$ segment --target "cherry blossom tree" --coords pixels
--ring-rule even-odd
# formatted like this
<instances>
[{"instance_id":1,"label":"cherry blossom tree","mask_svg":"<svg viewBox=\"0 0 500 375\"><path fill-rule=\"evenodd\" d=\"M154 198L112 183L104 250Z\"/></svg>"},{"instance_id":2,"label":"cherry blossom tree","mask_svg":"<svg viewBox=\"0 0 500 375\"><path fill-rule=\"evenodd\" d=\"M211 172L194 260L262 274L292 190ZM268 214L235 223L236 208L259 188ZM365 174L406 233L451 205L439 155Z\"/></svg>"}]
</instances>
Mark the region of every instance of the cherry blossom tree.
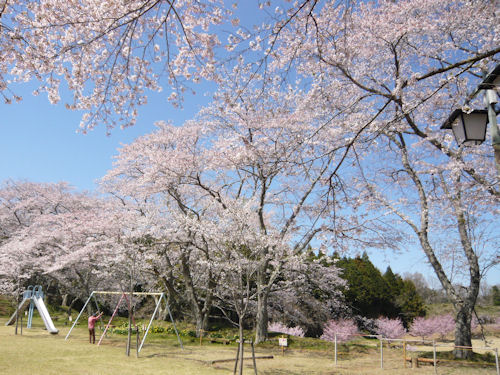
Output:
<instances>
[{"instance_id":1,"label":"cherry blossom tree","mask_svg":"<svg viewBox=\"0 0 500 375\"><path fill-rule=\"evenodd\" d=\"M403 326L402 321L398 318L395 319L383 318L384 317L376 319L375 323L377 328L376 333L384 337L389 338L400 338L406 334L406 330Z\"/></svg>"},{"instance_id":2,"label":"cherry blossom tree","mask_svg":"<svg viewBox=\"0 0 500 375\"><path fill-rule=\"evenodd\" d=\"M262 236L259 230L255 229L259 227L258 217L255 213L255 202L251 200L245 201L235 201L225 198L225 208L217 203L213 206L214 212L210 221L197 222L200 227L195 231L203 234L204 241L209 242L213 254L211 259L219 270L219 276L214 295L216 299L214 304L232 324L239 328L239 350L240 362L239 373L242 374L243 368L244 322L251 314L255 304L257 290L256 285L257 274L261 264L261 256L262 248L272 247L276 251L287 253L288 248L287 244L280 243L279 237L267 236ZM236 313L237 321L231 317L232 313Z\"/></svg>"},{"instance_id":3,"label":"cherry blossom tree","mask_svg":"<svg viewBox=\"0 0 500 375\"><path fill-rule=\"evenodd\" d=\"M154 222L152 240L156 247L157 260L151 268L167 288L171 297L178 294L176 279L182 279L183 292L187 298L192 316L196 323L198 333L206 328L208 317L213 305L214 293L218 272L211 260L212 254L208 245L199 234L191 229L197 220L203 220L205 203L202 196L188 186L177 185L175 180L182 178L183 169L191 168L189 161L189 154L185 155L185 162L181 158L181 153L175 154L175 149L169 154L161 152L155 157L154 148L159 147L158 151L167 148L170 141L174 144L179 141L176 148L178 150L196 143L194 139L195 134L180 133L181 129L177 129L176 134L154 134L140 139L123 149L118 166L105 178L106 189L118 195L156 202L157 212L147 216ZM180 172L178 177L173 173L167 174L169 167ZM149 163L154 160L168 163L162 166ZM151 173L158 173L164 176L162 179L153 177ZM168 157L162 160L162 154ZM168 137L162 140L161 136Z\"/></svg>"},{"instance_id":4,"label":"cherry blossom tree","mask_svg":"<svg viewBox=\"0 0 500 375\"><path fill-rule=\"evenodd\" d=\"M52 184L36 183L21 181L5 181L0 190L0 255L2 259L0 272L3 286L8 284L15 285L19 279L25 280L38 273L44 271L41 258L47 255L46 247L33 245L37 242L31 237L31 231L39 222L66 212L71 205L71 189L66 183Z\"/></svg>"},{"instance_id":5,"label":"cherry blossom tree","mask_svg":"<svg viewBox=\"0 0 500 375\"><path fill-rule=\"evenodd\" d=\"M308 336L317 337L322 333L324 324L335 316L346 315L350 313L341 291L346 284L344 280L340 278L339 269L335 264L334 260L329 257L316 256L308 253L301 255L295 262L288 262L284 265L282 274L274 287L269 299L269 316L272 321L280 322L289 326L301 327Z\"/></svg>"},{"instance_id":6,"label":"cherry blossom tree","mask_svg":"<svg viewBox=\"0 0 500 375\"><path fill-rule=\"evenodd\" d=\"M346 342L352 339L358 332L358 328L353 320L345 319L339 319L337 320L331 320L327 322L324 327L323 334L321 337L321 339L328 341L334 342L336 337L338 342Z\"/></svg>"},{"instance_id":7,"label":"cherry blossom tree","mask_svg":"<svg viewBox=\"0 0 500 375\"><path fill-rule=\"evenodd\" d=\"M139 244L136 239L144 235L136 229L141 222L141 215L136 208L124 209L123 204L117 200L99 198L87 193L74 192L67 184L45 184L7 181L0 191L1 201L1 214L2 242L0 246L0 255L2 259L2 282L10 282L15 285L18 278L50 277L56 280L62 292L84 300L90 295L91 291L102 288L118 288L127 278L129 268L127 260L142 253L137 249ZM141 282L145 288L148 280L143 278Z\"/></svg>"},{"instance_id":8,"label":"cherry blossom tree","mask_svg":"<svg viewBox=\"0 0 500 375\"><path fill-rule=\"evenodd\" d=\"M325 246L337 231L350 232L347 216L336 221L334 229L327 221L331 211L330 198L325 194L332 185L327 175L337 150L327 150L321 140L328 135L323 132L323 112L316 113L313 103L305 100L301 94L292 89L284 93L275 90L264 95L249 88L241 95L238 103L227 105L235 76L248 74L243 66L227 79L227 87L218 92L214 104L202 110L196 120L190 121L180 127L159 123L157 131L141 138L122 149L114 168L104 179L106 189L121 195L160 202L163 214L171 217L172 222L203 222L208 207L219 204L223 212L231 206L230 201L257 201L255 212L260 227L255 228L263 238L278 238L280 243L287 243L294 254L301 254L315 237ZM288 258L275 246L261 248L259 269L257 275L257 342L267 338L268 300ZM169 237L183 236L178 244L198 243L195 247L204 249L203 259L210 259L210 251L199 238L204 239L202 229L188 230L190 224L175 225ZM343 140L337 140L339 149L344 144ZM331 268L332 276L337 272ZM361 224L354 229L359 231Z\"/></svg>"},{"instance_id":9,"label":"cherry blossom tree","mask_svg":"<svg viewBox=\"0 0 500 375\"><path fill-rule=\"evenodd\" d=\"M174 217L181 223L200 220L214 201L224 207L226 200L256 199L261 235L278 236L298 253L315 239L324 245L347 248L352 241L364 246L397 247L397 240L413 238L419 244L455 307L456 320L455 345L470 346L470 325L482 275L498 259L494 253L495 234L481 238L475 236L496 218L500 193L491 150L454 146L450 135L438 130L454 106L462 107L484 72L498 62L500 24L495 2L442 0L354 2L305 0L292 3L261 2L270 19L250 32L234 23L227 42L228 53L246 53L215 73L217 58L214 51L220 40L212 27L231 17L222 3L205 1L164 2L132 1L96 5L92 2L64 3L46 0L38 2L8 2L2 9L1 49L0 72L28 80L34 77L42 80L40 91L47 91L51 100L59 101L59 79L65 79L75 96L69 108L89 110L81 126L92 127L98 122L132 124L138 106L146 101L146 90L159 90L163 78L174 89L173 101L181 96L185 80L215 78L221 89L215 96L215 103L182 128L162 124L158 131L124 148L109 178L117 181L111 189L121 196L161 202L161 217ZM263 248L257 279L257 341L266 338L268 298L285 264L272 264L272 248ZM181 231L164 223L162 233L166 248L187 264L199 253L207 263L211 251L187 225ZM396 223L407 227L391 242L381 234ZM216 270L206 266L202 285L216 286ZM204 305L192 298L194 310L208 308L213 297L211 292L203 296ZM470 352L456 349L456 357L467 357ZM478 99L468 101L471 106L480 105ZM465 291L454 281L459 277Z\"/></svg>"},{"instance_id":10,"label":"cherry blossom tree","mask_svg":"<svg viewBox=\"0 0 500 375\"><path fill-rule=\"evenodd\" d=\"M455 325L454 317L450 314L445 314L426 318L420 317L414 321L412 325L409 333L415 336L419 336L423 339L434 334L439 334L442 339L449 333L453 332ZM472 324L472 330L478 324L473 319Z\"/></svg>"},{"instance_id":11,"label":"cherry blossom tree","mask_svg":"<svg viewBox=\"0 0 500 375\"><path fill-rule=\"evenodd\" d=\"M455 322L453 316L450 314L443 314L445 315L441 315L433 317L435 323L437 328L436 329L442 340L448 334L453 332L455 327ZM471 328L473 331L475 323L475 319L473 319L471 324Z\"/></svg>"},{"instance_id":12,"label":"cherry blossom tree","mask_svg":"<svg viewBox=\"0 0 500 375\"><path fill-rule=\"evenodd\" d=\"M86 300L92 291L112 280L104 273L100 273L99 260L95 253L89 250L88 243L92 237L102 237L103 227L90 234L97 212L103 209L103 202L85 193L76 192L64 183L52 184L6 181L0 191L2 219L0 226L3 231L2 240L0 244L1 272L1 285L5 292L24 287L28 281L45 285L55 283L60 293L64 295L66 303L69 296L72 300L67 309L70 315L72 305L78 300ZM68 263L68 258L74 259Z\"/></svg>"},{"instance_id":13,"label":"cherry blossom tree","mask_svg":"<svg viewBox=\"0 0 500 375\"><path fill-rule=\"evenodd\" d=\"M119 290L130 295L127 299L129 320L127 354L130 347L132 324L135 307L138 301L132 294L139 285L142 290L148 290L155 280L148 279L144 271L151 259L149 253L148 238L150 226L144 213L147 208L130 204L124 205L122 201L114 198L100 198L84 195L82 200L73 209L32 226L32 238L39 243L34 246L49 249L48 257L54 261L51 265L43 265L46 272L63 281L62 275L75 274L79 277L72 281L73 287L84 286L77 294L87 296L95 289L104 289ZM90 305L87 306L90 314Z\"/></svg>"},{"instance_id":14,"label":"cherry blossom tree","mask_svg":"<svg viewBox=\"0 0 500 375\"><path fill-rule=\"evenodd\" d=\"M456 319L455 342L457 346L471 346L470 324L482 274L491 264L493 246L483 252L472 234L472 222L483 226L492 219L487 214L498 211L498 180L491 151L484 148L454 148L451 137L438 129L453 108L462 106L485 71L498 61L498 13L493 2L441 1L389 1L351 3L347 6L334 2L305 1L290 20L276 30L270 69L277 73L286 68L292 78L301 77L308 86L310 95L316 95L318 107L329 109L337 129L346 124L341 137L351 140L351 145L346 148L344 168L337 169L335 175L344 177L348 175L347 165L359 168L359 174L350 183L353 206L360 207L369 202L361 212L387 209L389 217L396 218L406 225L418 242L455 307ZM468 277L465 297L453 283L458 268L465 269ZM458 349L454 351L457 357L468 357L470 352ZM446 242L440 236L445 229L447 233ZM466 266L456 268L457 262ZM473 101L471 105L482 105Z\"/></svg>"},{"instance_id":15,"label":"cherry blossom tree","mask_svg":"<svg viewBox=\"0 0 500 375\"><path fill-rule=\"evenodd\" d=\"M422 337L422 340L425 340L425 337L428 337L435 333L435 326L432 320L428 319L423 318L425 317L417 317L413 322L411 327L410 330L410 334L415 336L419 336Z\"/></svg>"}]
</instances>

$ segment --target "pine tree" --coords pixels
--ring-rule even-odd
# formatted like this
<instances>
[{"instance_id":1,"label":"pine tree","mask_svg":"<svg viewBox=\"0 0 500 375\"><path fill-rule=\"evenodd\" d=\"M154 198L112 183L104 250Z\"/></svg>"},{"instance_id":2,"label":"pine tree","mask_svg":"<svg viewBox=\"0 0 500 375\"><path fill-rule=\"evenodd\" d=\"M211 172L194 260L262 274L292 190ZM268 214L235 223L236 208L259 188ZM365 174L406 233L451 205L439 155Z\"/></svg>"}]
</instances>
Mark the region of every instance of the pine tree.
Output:
<instances>
[{"instance_id":1,"label":"pine tree","mask_svg":"<svg viewBox=\"0 0 500 375\"><path fill-rule=\"evenodd\" d=\"M363 253L361 257L351 258L343 258L336 264L343 270L342 277L347 281L348 287L344 294L347 302L356 314L371 318L377 318L381 315L386 315L391 305L391 297L389 288L387 283L378 269L370 261L367 254Z\"/></svg>"},{"instance_id":2,"label":"pine tree","mask_svg":"<svg viewBox=\"0 0 500 375\"><path fill-rule=\"evenodd\" d=\"M352 308L354 313L369 318L378 318L382 316L393 319L399 318L407 328L416 317L425 315L425 305L415 286L411 280L404 280L389 267L383 275L373 264L365 251L362 255L355 258L349 258L345 257L339 260L337 264L342 270L342 276L347 282L348 287L344 291L345 298L348 305Z\"/></svg>"},{"instance_id":3,"label":"pine tree","mask_svg":"<svg viewBox=\"0 0 500 375\"><path fill-rule=\"evenodd\" d=\"M500 290L498 286L496 285L492 287L492 301L494 306L500 306Z\"/></svg>"}]
</instances>

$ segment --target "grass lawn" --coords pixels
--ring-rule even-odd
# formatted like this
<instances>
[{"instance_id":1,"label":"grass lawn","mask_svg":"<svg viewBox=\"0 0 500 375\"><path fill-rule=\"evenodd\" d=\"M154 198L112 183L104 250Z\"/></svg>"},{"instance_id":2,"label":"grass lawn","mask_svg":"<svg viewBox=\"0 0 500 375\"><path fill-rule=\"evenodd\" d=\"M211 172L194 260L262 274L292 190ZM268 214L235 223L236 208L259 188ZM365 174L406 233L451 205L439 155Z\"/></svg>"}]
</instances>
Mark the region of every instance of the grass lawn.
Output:
<instances>
[{"instance_id":1,"label":"grass lawn","mask_svg":"<svg viewBox=\"0 0 500 375\"><path fill-rule=\"evenodd\" d=\"M205 342L201 347L197 339L190 337L183 337L184 349L181 349L174 335L149 335L140 356L136 359L134 342L130 357L125 356L126 335L114 334L104 340L101 346L89 345L86 327L75 327L68 341L64 339L70 326L58 326L60 331L58 335L50 335L45 331L39 318L34 319L33 329L23 328L23 335L15 335L13 326L5 327L6 318L0 318L0 374L5 375L33 374L40 375L57 374L93 375L164 374L231 374L235 362L210 363L215 360L234 358L236 346L210 343ZM303 342L301 346L294 338L291 347L282 355L279 348L268 343L256 348L256 356L273 355L273 359L257 359L258 374L308 375L331 374L353 375L364 374L377 375L434 374L433 367L428 365L417 370L403 367L401 348L384 349L384 370L380 369L380 356L376 340L361 340L348 348L343 346L341 351L350 353L340 354L338 364L335 365L331 348L324 344L314 349L304 348L310 345ZM490 365L481 367L464 367L448 364L438 367L438 374L451 374L466 375L495 374L495 367ZM244 374L253 374L250 360L246 360ZM246 347L246 358L250 353L249 347Z\"/></svg>"}]
</instances>

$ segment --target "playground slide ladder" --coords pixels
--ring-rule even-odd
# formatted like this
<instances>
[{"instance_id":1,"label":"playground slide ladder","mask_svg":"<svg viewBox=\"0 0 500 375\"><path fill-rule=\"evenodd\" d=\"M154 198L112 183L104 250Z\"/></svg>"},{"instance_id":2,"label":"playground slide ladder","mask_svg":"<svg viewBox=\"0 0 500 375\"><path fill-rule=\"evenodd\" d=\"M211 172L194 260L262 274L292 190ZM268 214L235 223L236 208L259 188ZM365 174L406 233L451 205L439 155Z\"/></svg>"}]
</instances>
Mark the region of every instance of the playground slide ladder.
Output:
<instances>
[{"instance_id":1,"label":"playground slide ladder","mask_svg":"<svg viewBox=\"0 0 500 375\"><path fill-rule=\"evenodd\" d=\"M28 324L27 327L31 329L31 321L33 305L31 298L33 294L33 289L34 287L30 285L23 293L23 298L16 311L10 318L6 323L5 325L13 325L16 319L16 313L20 314L29 306Z\"/></svg>"},{"instance_id":2,"label":"playground slide ladder","mask_svg":"<svg viewBox=\"0 0 500 375\"><path fill-rule=\"evenodd\" d=\"M23 298L22 302L19 305L17 309L18 313L19 314L23 313L26 308L30 305L31 301L31 299L29 298ZM10 318L5 324L6 326L14 324L16 319L16 312L14 312L14 313Z\"/></svg>"}]
</instances>

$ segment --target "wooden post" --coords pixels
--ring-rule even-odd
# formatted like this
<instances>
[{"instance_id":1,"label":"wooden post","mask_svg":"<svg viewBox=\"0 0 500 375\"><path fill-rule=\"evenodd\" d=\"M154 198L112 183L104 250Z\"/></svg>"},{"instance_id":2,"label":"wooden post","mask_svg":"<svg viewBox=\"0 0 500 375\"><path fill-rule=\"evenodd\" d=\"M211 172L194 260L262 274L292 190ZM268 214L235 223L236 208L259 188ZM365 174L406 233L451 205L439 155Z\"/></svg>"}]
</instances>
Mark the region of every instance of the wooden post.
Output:
<instances>
[{"instance_id":1,"label":"wooden post","mask_svg":"<svg viewBox=\"0 0 500 375\"><path fill-rule=\"evenodd\" d=\"M335 365L337 365L337 336L335 333L334 338L334 348L336 349L334 349Z\"/></svg>"},{"instance_id":2,"label":"wooden post","mask_svg":"<svg viewBox=\"0 0 500 375\"><path fill-rule=\"evenodd\" d=\"M433 340L433 361L434 369L434 373L437 374L437 369L436 352L436 347L435 340Z\"/></svg>"},{"instance_id":3,"label":"wooden post","mask_svg":"<svg viewBox=\"0 0 500 375\"><path fill-rule=\"evenodd\" d=\"M16 320L15 335L19 334L18 333L18 329L19 311L19 303L20 305L19 299L20 283L18 278L18 283L16 299ZM23 297L24 299L24 294Z\"/></svg>"},{"instance_id":4,"label":"wooden post","mask_svg":"<svg viewBox=\"0 0 500 375\"><path fill-rule=\"evenodd\" d=\"M403 356L404 368L406 368L406 340L404 340L403 345Z\"/></svg>"},{"instance_id":5,"label":"wooden post","mask_svg":"<svg viewBox=\"0 0 500 375\"><path fill-rule=\"evenodd\" d=\"M19 314L21 315L20 322L20 332L22 336L23 333L23 314Z\"/></svg>"},{"instance_id":6,"label":"wooden post","mask_svg":"<svg viewBox=\"0 0 500 375\"><path fill-rule=\"evenodd\" d=\"M139 328L140 327L136 326L136 358L140 357L139 356Z\"/></svg>"},{"instance_id":7,"label":"wooden post","mask_svg":"<svg viewBox=\"0 0 500 375\"><path fill-rule=\"evenodd\" d=\"M236 374L239 357L240 352L240 348L241 342L239 342L235 363L234 370L233 369L233 374Z\"/></svg>"},{"instance_id":8,"label":"wooden post","mask_svg":"<svg viewBox=\"0 0 500 375\"><path fill-rule=\"evenodd\" d=\"M380 368L383 369L383 339L381 335L380 340Z\"/></svg>"},{"instance_id":9,"label":"wooden post","mask_svg":"<svg viewBox=\"0 0 500 375\"><path fill-rule=\"evenodd\" d=\"M128 305L128 310L129 314L128 319L128 333L127 337L126 356L130 356L131 341L132 331L132 316L133 312L132 301L133 294L132 296L133 291L131 286L130 293L130 300L127 299ZM124 297L127 298L127 297L124 291Z\"/></svg>"},{"instance_id":10,"label":"wooden post","mask_svg":"<svg viewBox=\"0 0 500 375\"><path fill-rule=\"evenodd\" d=\"M18 333L19 316L18 307L16 309L16 322L15 331L15 335L19 334Z\"/></svg>"},{"instance_id":11,"label":"wooden post","mask_svg":"<svg viewBox=\"0 0 500 375\"><path fill-rule=\"evenodd\" d=\"M250 342L252 351L252 355L253 365L255 375L257 375L257 371L256 362L254 346L253 339L251 339Z\"/></svg>"},{"instance_id":12,"label":"wooden post","mask_svg":"<svg viewBox=\"0 0 500 375\"><path fill-rule=\"evenodd\" d=\"M412 367L417 368L419 368L419 363L418 358L417 356L413 356L412 359Z\"/></svg>"},{"instance_id":13,"label":"wooden post","mask_svg":"<svg viewBox=\"0 0 500 375\"><path fill-rule=\"evenodd\" d=\"M239 369L239 375L243 375L243 368L244 350L244 338L242 337L240 345L241 345L241 357Z\"/></svg>"}]
</instances>

